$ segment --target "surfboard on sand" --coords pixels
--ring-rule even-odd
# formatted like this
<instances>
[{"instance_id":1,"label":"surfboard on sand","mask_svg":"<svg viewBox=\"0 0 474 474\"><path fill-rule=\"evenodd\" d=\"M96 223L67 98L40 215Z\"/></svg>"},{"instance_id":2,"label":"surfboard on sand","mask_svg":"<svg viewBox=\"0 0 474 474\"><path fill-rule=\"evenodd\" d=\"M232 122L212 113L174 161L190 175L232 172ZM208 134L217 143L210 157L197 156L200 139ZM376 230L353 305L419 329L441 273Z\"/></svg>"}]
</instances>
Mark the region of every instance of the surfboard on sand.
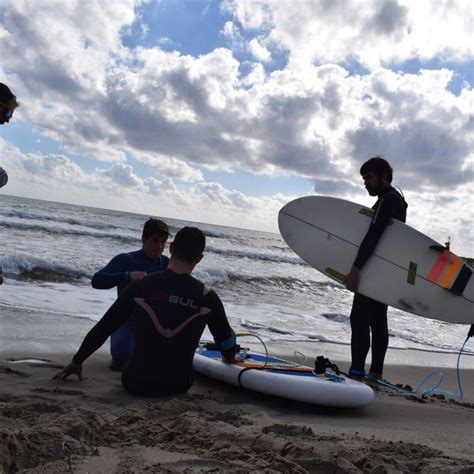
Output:
<instances>
[{"instance_id":1,"label":"surfboard on sand","mask_svg":"<svg viewBox=\"0 0 474 474\"><path fill-rule=\"evenodd\" d=\"M474 280L471 267L459 257L432 239L406 224L394 219L384 232L374 252L362 270L359 292L378 301L416 315L453 323L474 324ZM369 227L374 211L364 206L340 199L320 196L312 196L297 199L285 205L279 212L279 227L281 235L291 249L310 265L334 280L343 283L344 278L349 272L357 254L360 245Z\"/></svg>"},{"instance_id":2,"label":"surfboard on sand","mask_svg":"<svg viewBox=\"0 0 474 474\"><path fill-rule=\"evenodd\" d=\"M201 374L235 386L241 386L246 389L292 400L325 406L354 408L369 405L374 399L373 390L368 386L360 382L338 375L327 372L321 376L315 375L313 369L285 360L252 352L240 353L246 357L240 364L229 364L223 361L219 351L209 350L204 347L198 347L195 354L193 364L195 371Z\"/></svg>"}]
</instances>

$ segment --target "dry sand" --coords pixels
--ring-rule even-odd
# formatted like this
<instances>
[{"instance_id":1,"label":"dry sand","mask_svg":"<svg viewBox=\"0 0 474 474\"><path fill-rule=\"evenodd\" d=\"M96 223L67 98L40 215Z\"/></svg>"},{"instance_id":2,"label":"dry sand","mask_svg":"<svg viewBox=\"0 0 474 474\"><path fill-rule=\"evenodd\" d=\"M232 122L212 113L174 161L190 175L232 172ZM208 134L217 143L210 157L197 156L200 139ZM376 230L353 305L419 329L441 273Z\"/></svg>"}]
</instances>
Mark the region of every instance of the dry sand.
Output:
<instances>
[{"instance_id":1,"label":"dry sand","mask_svg":"<svg viewBox=\"0 0 474 474\"><path fill-rule=\"evenodd\" d=\"M362 409L328 409L255 394L198 376L189 393L172 398L149 399L130 396L121 387L119 374L107 369L108 357L101 352L91 357L84 365L85 380L50 381L51 377L69 360L70 355L48 355L49 363L8 363L4 353L0 359L0 472L78 473L181 472L246 472L251 471L322 472L449 472L474 473L474 378L472 369L462 371L463 386L466 394L464 402L402 395L386 389L377 391L374 404ZM423 367L389 366L386 371L387 377L414 385L431 370ZM455 371L443 368L448 380L448 388L454 389Z\"/></svg>"}]
</instances>

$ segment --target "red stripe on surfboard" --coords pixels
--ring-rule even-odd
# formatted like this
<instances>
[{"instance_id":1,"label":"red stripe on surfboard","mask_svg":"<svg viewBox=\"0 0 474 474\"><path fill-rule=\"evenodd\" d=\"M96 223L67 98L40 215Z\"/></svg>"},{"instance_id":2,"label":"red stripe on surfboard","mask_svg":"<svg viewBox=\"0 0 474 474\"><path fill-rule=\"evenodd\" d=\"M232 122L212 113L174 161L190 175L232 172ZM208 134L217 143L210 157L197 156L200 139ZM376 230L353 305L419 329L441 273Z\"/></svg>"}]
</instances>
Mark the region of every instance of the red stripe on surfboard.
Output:
<instances>
[{"instance_id":1,"label":"red stripe on surfboard","mask_svg":"<svg viewBox=\"0 0 474 474\"><path fill-rule=\"evenodd\" d=\"M449 262L450 253L448 250L444 250L438 257L436 260L427 277L428 280L434 283L439 279L445 267Z\"/></svg>"}]
</instances>

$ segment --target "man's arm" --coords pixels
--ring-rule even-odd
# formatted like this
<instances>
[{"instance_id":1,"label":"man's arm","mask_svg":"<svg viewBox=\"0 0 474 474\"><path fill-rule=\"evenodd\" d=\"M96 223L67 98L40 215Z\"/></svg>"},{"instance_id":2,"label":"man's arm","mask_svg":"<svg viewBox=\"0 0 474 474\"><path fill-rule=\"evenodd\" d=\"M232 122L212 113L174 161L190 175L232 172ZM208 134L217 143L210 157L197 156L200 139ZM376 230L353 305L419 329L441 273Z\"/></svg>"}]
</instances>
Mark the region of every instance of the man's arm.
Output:
<instances>
[{"instance_id":1,"label":"man's arm","mask_svg":"<svg viewBox=\"0 0 474 474\"><path fill-rule=\"evenodd\" d=\"M360 271L364 266L372 254L385 230L393 218L395 209L398 204L397 199L393 196L388 195L383 198L371 222L369 229L361 243L359 250L350 272L346 278L346 287L352 291L357 291L360 279Z\"/></svg>"},{"instance_id":2,"label":"man's arm","mask_svg":"<svg viewBox=\"0 0 474 474\"><path fill-rule=\"evenodd\" d=\"M109 289L115 287L120 284L127 283L130 279L130 256L127 254L120 254L115 257L103 268L94 274L91 281L92 287L98 289Z\"/></svg>"},{"instance_id":3,"label":"man's arm","mask_svg":"<svg viewBox=\"0 0 474 474\"><path fill-rule=\"evenodd\" d=\"M211 311L209 315L208 325L211 333L221 352L226 361L230 363L234 362L238 348L236 342L236 336L228 321L223 304L216 292L207 288L206 287L207 292L203 298L202 305L209 308Z\"/></svg>"},{"instance_id":4,"label":"man's arm","mask_svg":"<svg viewBox=\"0 0 474 474\"><path fill-rule=\"evenodd\" d=\"M79 349L72 359L72 362L53 378L58 379L64 379L73 374L77 374L82 381L82 363L99 348L100 348L110 335L118 329L129 317L135 303L134 298L140 294L141 284L139 281L128 286L121 294L101 319L89 332L84 339Z\"/></svg>"}]
</instances>

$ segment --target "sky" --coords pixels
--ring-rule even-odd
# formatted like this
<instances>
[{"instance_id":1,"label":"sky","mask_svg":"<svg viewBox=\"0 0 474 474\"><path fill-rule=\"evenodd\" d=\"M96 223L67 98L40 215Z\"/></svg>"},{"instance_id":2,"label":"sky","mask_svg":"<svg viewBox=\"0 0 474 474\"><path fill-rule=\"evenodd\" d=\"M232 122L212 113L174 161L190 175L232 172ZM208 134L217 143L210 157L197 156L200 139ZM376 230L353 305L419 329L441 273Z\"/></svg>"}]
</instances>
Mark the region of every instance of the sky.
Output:
<instances>
[{"instance_id":1,"label":"sky","mask_svg":"<svg viewBox=\"0 0 474 474\"><path fill-rule=\"evenodd\" d=\"M473 211L474 119L474 8L471 0L279 0L150 0L0 0L0 81L8 84L21 103L10 123L0 127L0 163L9 173L9 183L0 193L135 212L151 215L277 232L277 211L290 200L307 195L329 195L371 206L374 201L363 187L358 169L370 156L383 155L395 169L393 185L401 188L409 205L407 223L443 243L450 235L453 251L465 256L474 256Z\"/></svg>"}]
</instances>

